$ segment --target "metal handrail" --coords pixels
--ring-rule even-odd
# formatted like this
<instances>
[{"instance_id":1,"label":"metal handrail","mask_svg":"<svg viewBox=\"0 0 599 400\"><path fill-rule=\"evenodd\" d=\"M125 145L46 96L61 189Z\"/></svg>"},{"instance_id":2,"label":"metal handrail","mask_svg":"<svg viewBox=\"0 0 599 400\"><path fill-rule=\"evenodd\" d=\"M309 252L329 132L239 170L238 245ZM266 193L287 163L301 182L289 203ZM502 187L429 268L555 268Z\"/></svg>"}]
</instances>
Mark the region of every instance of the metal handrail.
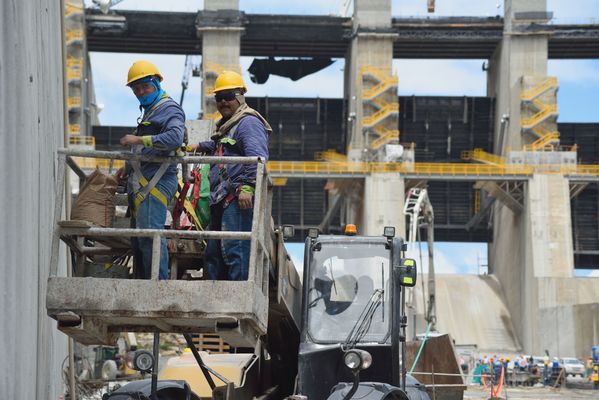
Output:
<instances>
[{"instance_id":1,"label":"metal handrail","mask_svg":"<svg viewBox=\"0 0 599 400\"><path fill-rule=\"evenodd\" d=\"M546 91L556 86L557 88L558 82L556 77L547 77L545 80L529 89L521 91L521 99L525 101L531 101Z\"/></svg>"},{"instance_id":2,"label":"metal handrail","mask_svg":"<svg viewBox=\"0 0 599 400\"><path fill-rule=\"evenodd\" d=\"M270 213L265 209L269 206L268 187L265 183L266 173L264 160L259 157L225 157L203 156L182 156L162 157L142 155L135 155L129 152L118 152L72 149L61 148L57 151L58 159L58 178L55 195L54 228L50 276L56 276L58 269L59 245L61 235L78 235L112 237L149 237L153 238L152 253L151 279L158 280L159 275L160 245L160 238L223 239L250 240L250 260L248 281L253 281L261 290L263 294L267 296L268 286L268 271L270 267L270 258L267 242L271 235L265 230L270 228ZM78 170L77 173L83 173L74 161L78 156L90 159L127 160L136 160L150 162L176 164L256 164L257 168L252 227L252 232L189 231L150 229L83 227L60 226L59 221L62 214L62 207L64 195L66 165Z\"/></svg>"}]
</instances>

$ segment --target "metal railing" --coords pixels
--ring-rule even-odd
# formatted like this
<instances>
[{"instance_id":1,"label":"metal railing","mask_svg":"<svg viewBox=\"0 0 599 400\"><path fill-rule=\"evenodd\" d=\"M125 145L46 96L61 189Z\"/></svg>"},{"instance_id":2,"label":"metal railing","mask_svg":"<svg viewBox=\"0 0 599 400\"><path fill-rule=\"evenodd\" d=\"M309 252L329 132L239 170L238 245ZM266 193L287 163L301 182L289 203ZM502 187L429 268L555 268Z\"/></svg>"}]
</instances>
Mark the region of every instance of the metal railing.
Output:
<instances>
[{"instance_id":1,"label":"metal railing","mask_svg":"<svg viewBox=\"0 0 599 400\"><path fill-rule=\"evenodd\" d=\"M80 143L72 143L71 138L80 136L81 134L81 125L79 124L69 124L69 135L72 135L69 139L69 144L82 144ZM93 136L88 136L86 137L90 137L94 139L94 144L96 144L95 139Z\"/></svg>"},{"instance_id":2,"label":"metal railing","mask_svg":"<svg viewBox=\"0 0 599 400\"><path fill-rule=\"evenodd\" d=\"M559 144L559 140L560 136L559 132L549 133L544 135L535 141L529 144L524 145L523 148L524 151L538 151L555 150Z\"/></svg>"},{"instance_id":3,"label":"metal railing","mask_svg":"<svg viewBox=\"0 0 599 400\"><path fill-rule=\"evenodd\" d=\"M122 238L139 237L152 238L152 251L151 280L158 280L159 275L160 245L160 238L183 238L200 240L211 239L225 239L250 240L250 260L248 281L253 281L264 295L268 295L268 273L271 262L269 253L270 227L270 219L271 195L264 161L258 157L222 157L188 156L158 157L139 155L134 155L128 152L113 152L88 150L58 149L58 170L55 196L54 225L50 276L56 276L58 271L59 240L67 235L93 237L118 237ZM251 232L194 231L184 230L138 229L60 226L59 222L61 218L65 187L65 174L67 164L82 180L87 177L75 159L102 159L112 163L116 161L136 160L147 162L177 164L257 164L255 195L253 207L253 218Z\"/></svg>"},{"instance_id":4,"label":"metal railing","mask_svg":"<svg viewBox=\"0 0 599 400\"><path fill-rule=\"evenodd\" d=\"M537 85L536 85L529 89L525 90L521 92L521 99L524 101L531 101L546 91L555 88L559 85L556 77L547 77L547 78Z\"/></svg>"},{"instance_id":5,"label":"metal railing","mask_svg":"<svg viewBox=\"0 0 599 400\"><path fill-rule=\"evenodd\" d=\"M388 104L374 113L370 115L363 117L362 121L364 127L371 127L377 124L386 118L391 115L397 114L399 111L399 103L386 103Z\"/></svg>"},{"instance_id":6,"label":"metal railing","mask_svg":"<svg viewBox=\"0 0 599 400\"><path fill-rule=\"evenodd\" d=\"M67 30L66 35L66 44L70 44L77 41L83 41L84 35L83 30L79 29L74 29L76 30Z\"/></svg>"},{"instance_id":7,"label":"metal railing","mask_svg":"<svg viewBox=\"0 0 599 400\"><path fill-rule=\"evenodd\" d=\"M364 176L374 173L396 173L425 178L429 176L436 176L441 175L451 177L478 177L482 178L497 176L526 178L531 176L535 173L554 174L596 177L599 173L599 165L532 165L510 164L484 164L462 163L401 163L337 161L333 162L305 161L268 161L267 166L268 172L278 177L285 176L335 175Z\"/></svg>"},{"instance_id":8,"label":"metal railing","mask_svg":"<svg viewBox=\"0 0 599 400\"><path fill-rule=\"evenodd\" d=\"M71 2L66 2L65 5L65 16L70 17L76 15L83 15L84 13L84 9L83 4L78 4Z\"/></svg>"},{"instance_id":9,"label":"metal railing","mask_svg":"<svg viewBox=\"0 0 599 400\"><path fill-rule=\"evenodd\" d=\"M73 136L69 136L69 145L80 145L91 146L95 146L95 137L93 136L71 135Z\"/></svg>"},{"instance_id":10,"label":"metal railing","mask_svg":"<svg viewBox=\"0 0 599 400\"><path fill-rule=\"evenodd\" d=\"M81 97L75 96L69 96L67 102L68 108L71 109L76 108L80 108L81 106Z\"/></svg>"},{"instance_id":11,"label":"metal railing","mask_svg":"<svg viewBox=\"0 0 599 400\"><path fill-rule=\"evenodd\" d=\"M547 119L558 114L558 109L557 105L545 105L545 107L537 112L533 115L529 117L521 119L522 128L527 129L531 129L533 128Z\"/></svg>"},{"instance_id":12,"label":"metal railing","mask_svg":"<svg viewBox=\"0 0 599 400\"><path fill-rule=\"evenodd\" d=\"M477 161L489 164L502 165L506 164L506 160L504 157L494 154L486 152L483 149L477 148L471 151L462 151L461 156L462 160L470 160Z\"/></svg>"}]
</instances>

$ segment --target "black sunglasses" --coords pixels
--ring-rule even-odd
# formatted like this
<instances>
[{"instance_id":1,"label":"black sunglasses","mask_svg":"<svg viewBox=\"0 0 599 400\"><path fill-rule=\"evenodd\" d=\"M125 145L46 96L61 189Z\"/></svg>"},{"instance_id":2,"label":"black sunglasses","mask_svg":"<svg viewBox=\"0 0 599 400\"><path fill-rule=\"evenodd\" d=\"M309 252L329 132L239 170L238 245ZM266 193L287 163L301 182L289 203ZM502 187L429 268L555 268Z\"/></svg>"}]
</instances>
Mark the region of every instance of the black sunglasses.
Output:
<instances>
[{"instance_id":1,"label":"black sunglasses","mask_svg":"<svg viewBox=\"0 0 599 400\"><path fill-rule=\"evenodd\" d=\"M231 101L235 99L238 92L234 91L227 91L225 92L219 92L215 93L215 102L219 102L223 100L227 101Z\"/></svg>"}]
</instances>

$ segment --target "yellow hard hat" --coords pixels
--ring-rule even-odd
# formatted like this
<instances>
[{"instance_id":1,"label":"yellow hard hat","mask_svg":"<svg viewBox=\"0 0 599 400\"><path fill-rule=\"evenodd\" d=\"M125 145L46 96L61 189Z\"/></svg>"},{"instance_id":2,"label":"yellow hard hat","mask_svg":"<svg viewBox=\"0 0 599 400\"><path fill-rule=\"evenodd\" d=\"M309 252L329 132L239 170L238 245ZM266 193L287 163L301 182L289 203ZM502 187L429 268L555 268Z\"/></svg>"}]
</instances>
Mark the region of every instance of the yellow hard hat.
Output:
<instances>
[{"instance_id":1,"label":"yellow hard hat","mask_svg":"<svg viewBox=\"0 0 599 400\"><path fill-rule=\"evenodd\" d=\"M232 71L223 71L216 79L214 88L213 93L231 89L242 88L244 95L247 91L247 89L240 74Z\"/></svg>"},{"instance_id":2,"label":"yellow hard hat","mask_svg":"<svg viewBox=\"0 0 599 400\"><path fill-rule=\"evenodd\" d=\"M155 65L148 61L141 60L133 63L128 72L127 81L126 85L129 86L133 82L146 77L151 76L157 76L162 83L163 77Z\"/></svg>"}]
</instances>

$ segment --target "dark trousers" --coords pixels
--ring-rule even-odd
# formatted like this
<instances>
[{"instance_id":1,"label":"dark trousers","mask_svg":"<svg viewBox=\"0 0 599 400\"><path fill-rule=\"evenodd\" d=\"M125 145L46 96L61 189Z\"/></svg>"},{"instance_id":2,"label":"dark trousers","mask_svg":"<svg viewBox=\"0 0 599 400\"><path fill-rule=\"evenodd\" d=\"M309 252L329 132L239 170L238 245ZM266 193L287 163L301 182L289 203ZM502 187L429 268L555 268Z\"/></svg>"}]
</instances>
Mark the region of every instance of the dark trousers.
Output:
<instances>
[{"instance_id":1,"label":"dark trousers","mask_svg":"<svg viewBox=\"0 0 599 400\"><path fill-rule=\"evenodd\" d=\"M209 240L207 246L205 254L206 260L206 269L208 279L215 280L247 280L249 268L250 240ZM228 206L223 207L224 201L212 206L211 207L211 230L218 231L242 231L247 232L251 231L253 213L253 209L240 209L238 204L237 197Z\"/></svg>"}]
</instances>

